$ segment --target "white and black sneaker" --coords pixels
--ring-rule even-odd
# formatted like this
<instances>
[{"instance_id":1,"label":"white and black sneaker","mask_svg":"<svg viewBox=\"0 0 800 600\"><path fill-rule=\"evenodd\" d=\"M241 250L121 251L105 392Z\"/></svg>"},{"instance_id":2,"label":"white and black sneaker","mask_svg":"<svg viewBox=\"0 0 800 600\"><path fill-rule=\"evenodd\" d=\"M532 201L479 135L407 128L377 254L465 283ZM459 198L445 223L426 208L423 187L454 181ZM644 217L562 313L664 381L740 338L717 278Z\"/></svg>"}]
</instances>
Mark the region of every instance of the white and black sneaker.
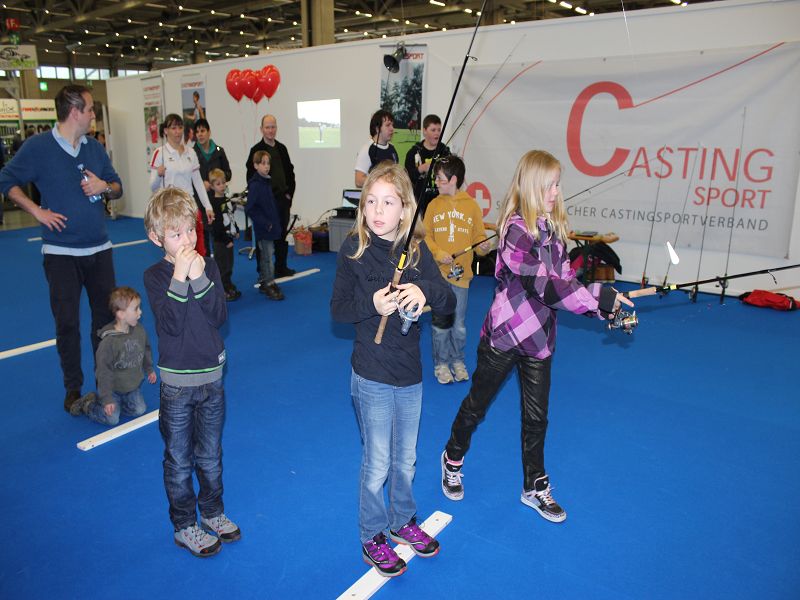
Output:
<instances>
[{"instance_id":1,"label":"white and black sneaker","mask_svg":"<svg viewBox=\"0 0 800 600\"><path fill-rule=\"evenodd\" d=\"M461 472L461 464L455 464L447 460L446 451L443 451L441 458L442 482L442 491L447 498L454 501L462 500L464 496L464 489L461 480L463 476Z\"/></svg>"},{"instance_id":2,"label":"white and black sneaker","mask_svg":"<svg viewBox=\"0 0 800 600\"><path fill-rule=\"evenodd\" d=\"M544 518L552 522L563 522L566 518L566 513L552 497L552 488L549 483L549 478L545 475L534 480L534 490L528 491L523 491L520 499L522 503L533 508Z\"/></svg>"}]
</instances>

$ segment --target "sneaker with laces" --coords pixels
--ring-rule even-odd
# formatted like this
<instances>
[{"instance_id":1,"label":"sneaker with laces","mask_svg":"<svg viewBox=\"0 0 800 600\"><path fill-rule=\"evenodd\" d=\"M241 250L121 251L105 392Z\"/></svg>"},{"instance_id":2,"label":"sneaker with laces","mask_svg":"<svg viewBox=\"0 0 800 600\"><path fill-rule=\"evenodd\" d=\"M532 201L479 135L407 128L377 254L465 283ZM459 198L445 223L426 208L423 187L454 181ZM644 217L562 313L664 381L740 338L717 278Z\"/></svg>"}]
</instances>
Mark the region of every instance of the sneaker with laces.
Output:
<instances>
[{"instance_id":1,"label":"sneaker with laces","mask_svg":"<svg viewBox=\"0 0 800 600\"><path fill-rule=\"evenodd\" d=\"M404 560L397 556L394 550L387 541L384 533L380 533L373 538L362 545L362 553L364 561L375 568L379 574L385 577L393 577L398 576L405 572L406 568L406 564Z\"/></svg>"},{"instance_id":2,"label":"sneaker with laces","mask_svg":"<svg viewBox=\"0 0 800 600\"><path fill-rule=\"evenodd\" d=\"M441 458L442 482L442 491L447 498L454 501L462 500L464 496L464 488L461 480L463 476L461 472L462 465L453 463L447 460L446 455L446 451L443 451Z\"/></svg>"},{"instance_id":3,"label":"sneaker with laces","mask_svg":"<svg viewBox=\"0 0 800 600\"><path fill-rule=\"evenodd\" d=\"M549 478L545 475L534 480L534 490L528 491L523 491L520 498L522 503L533 508L544 518L552 522L563 522L566 518L566 513L558 503L552 497L552 488L549 483Z\"/></svg>"},{"instance_id":4,"label":"sneaker with laces","mask_svg":"<svg viewBox=\"0 0 800 600\"><path fill-rule=\"evenodd\" d=\"M237 525L228 519L229 518L223 513L218 516L208 519L201 516L201 525L204 530L218 537L221 542L226 543L237 541L241 538L241 532Z\"/></svg>"},{"instance_id":5,"label":"sneaker with laces","mask_svg":"<svg viewBox=\"0 0 800 600\"><path fill-rule=\"evenodd\" d=\"M202 558L211 556L217 553L221 550L221 544L218 538L208 533L198 526L196 522L192 525L174 532L174 538L176 545L188 549L194 556Z\"/></svg>"},{"instance_id":6,"label":"sneaker with laces","mask_svg":"<svg viewBox=\"0 0 800 600\"><path fill-rule=\"evenodd\" d=\"M453 376L448 365L446 364L440 364L435 366L434 373L437 379L440 384L448 384L454 382Z\"/></svg>"},{"instance_id":7,"label":"sneaker with laces","mask_svg":"<svg viewBox=\"0 0 800 600\"><path fill-rule=\"evenodd\" d=\"M452 366L452 370L454 375L454 379L456 382L467 381L469 378L469 374L465 365L462 361L455 361Z\"/></svg>"},{"instance_id":8,"label":"sneaker with laces","mask_svg":"<svg viewBox=\"0 0 800 600\"><path fill-rule=\"evenodd\" d=\"M395 542L411 546L416 555L425 558L434 556L439 553L439 542L423 531L416 523L416 516L405 525L396 531L390 530L390 538Z\"/></svg>"}]
</instances>

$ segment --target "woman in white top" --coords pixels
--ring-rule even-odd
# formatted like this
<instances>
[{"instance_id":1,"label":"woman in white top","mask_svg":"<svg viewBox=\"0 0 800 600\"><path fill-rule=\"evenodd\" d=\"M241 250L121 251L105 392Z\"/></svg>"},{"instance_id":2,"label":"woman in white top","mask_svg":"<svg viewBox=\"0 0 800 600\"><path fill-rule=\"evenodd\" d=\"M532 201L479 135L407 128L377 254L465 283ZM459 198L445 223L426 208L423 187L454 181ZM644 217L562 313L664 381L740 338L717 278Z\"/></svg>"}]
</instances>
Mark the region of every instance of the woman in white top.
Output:
<instances>
[{"instance_id":1,"label":"woman in white top","mask_svg":"<svg viewBox=\"0 0 800 600\"><path fill-rule=\"evenodd\" d=\"M206 213L209 224L214 220L214 214L200 174L200 168L196 152L192 149L184 146L184 127L183 120L178 114L168 114L163 125L163 135L165 142L155 150L150 165L150 185L152 193L160 188L172 186L183 190L193 197L195 190Z\"/></svg>"}]
</instances>

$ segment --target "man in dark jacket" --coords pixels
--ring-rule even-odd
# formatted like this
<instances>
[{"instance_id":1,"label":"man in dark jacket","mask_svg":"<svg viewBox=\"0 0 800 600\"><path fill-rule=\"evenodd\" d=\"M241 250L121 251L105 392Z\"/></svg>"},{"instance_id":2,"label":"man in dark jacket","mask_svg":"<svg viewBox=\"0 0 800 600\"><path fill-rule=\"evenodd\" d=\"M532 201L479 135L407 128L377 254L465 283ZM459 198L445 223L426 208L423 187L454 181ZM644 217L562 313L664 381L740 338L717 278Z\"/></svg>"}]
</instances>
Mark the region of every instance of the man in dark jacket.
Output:
<instances>
[{"instance_id":1,"label":"man in dark jacket","mask_svg":"<svg viewBox=\"0 0 800 600\"><path fill-rule=\"evenodd\" d=\"M210 126L206 118L200 118L194 125L195 142L193 146L198 158L201 176L207 193L212 195L209 177L210 170L219 169L225 173L226 182L230 181L232 174L228 159L223 148L216 145L211 137ZM196 196L195 201L198 205L203 223L205 248L210 249L211 240L210 235L211 227L208 222L205 211Z\"/></svg>"},{"instance_id":2,"label":"man in dark jacket","mask_svg":"<svg viewBox=\"0 0 800 600\"><path fill-rule=\"evenodd\" d=\"M276 118L272 114L267 114L262 118L261 127L262 139L250 149L246 165L248 183L255 173L253 158L257 151L266 151L270 156L271 168L270 172L272 191L277 204L282 226L281 237L274 242L275 250L275 277L281 277L294 275L295 271L287 266L288 244L286 237L290 217L292 201L295 191L296 184L294 170L286 146L276 140L277 128Z\"/></svg>"}]
</instances>

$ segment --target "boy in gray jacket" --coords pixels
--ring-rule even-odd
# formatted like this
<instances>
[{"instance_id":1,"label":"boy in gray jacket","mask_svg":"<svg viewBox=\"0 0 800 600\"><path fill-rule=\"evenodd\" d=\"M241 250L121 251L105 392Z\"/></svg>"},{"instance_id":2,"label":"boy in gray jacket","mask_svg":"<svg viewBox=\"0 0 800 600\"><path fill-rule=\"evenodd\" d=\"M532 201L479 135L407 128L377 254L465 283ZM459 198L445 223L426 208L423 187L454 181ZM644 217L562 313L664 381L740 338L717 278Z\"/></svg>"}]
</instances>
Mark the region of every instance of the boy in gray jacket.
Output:
<instances>
[{"instance_id":1,"label":"boy in gray jacket","mask_svg":"<svg viewBox=\"0 0 800 600\"><path fill-rule=\"evenodd\" d=\"M145 412L146 406L140 387L145 373L149 383L154 384L156 379L149 342L145 330L139 323L141 316L141 298L137 291L127 286L114 288L110 296L109 306L116 319L98 331L100 342L96 355L97 394L90 392L74 403L70 411L75 416L85 414L92 420L105 425L118 425L120 414L137 417Z\"/></svg>"}]
</instances>

